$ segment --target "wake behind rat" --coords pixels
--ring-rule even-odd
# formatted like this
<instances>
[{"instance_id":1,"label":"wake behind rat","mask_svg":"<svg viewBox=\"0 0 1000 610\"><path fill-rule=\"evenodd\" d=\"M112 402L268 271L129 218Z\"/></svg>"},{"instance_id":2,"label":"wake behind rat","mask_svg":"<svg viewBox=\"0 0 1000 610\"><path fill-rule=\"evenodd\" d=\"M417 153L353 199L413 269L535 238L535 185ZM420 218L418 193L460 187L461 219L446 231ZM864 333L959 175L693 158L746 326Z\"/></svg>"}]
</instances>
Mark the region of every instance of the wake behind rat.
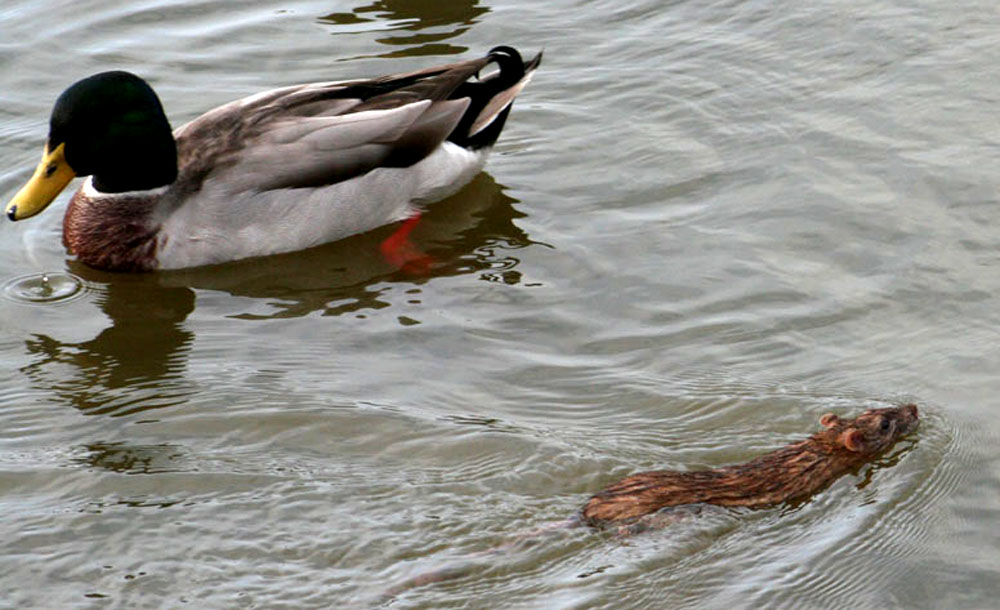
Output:
<instances>
[{"instance_id":1,"label":"wake behind rat","mask_svg":"<svg viewBox=\"0 0 1000 610\"><path fill-rule=\"evenodd\" d=\"M710 504L727 507L765 508L806 498L825 488L842 476L874 460L919 426L918 407L912 403L903 406L868 410L852 419L845 419L828 412L819 419L823 429L804 440L786 446L744 463L712 469L692 471L665 470L641 472L622 479L592 496L577 515L570 519L540 528L513 541L484 552L480 556L495 555L524 540L555 529L585 525L595 528L616 527L619 534L627 535L677 521L672 515L656 521L656 516L676 507ZM411 588L463 577L475 569L476 564L465 562L422 573L391 588L385 596L391 597Z\"/></svg>"}]
</instances>

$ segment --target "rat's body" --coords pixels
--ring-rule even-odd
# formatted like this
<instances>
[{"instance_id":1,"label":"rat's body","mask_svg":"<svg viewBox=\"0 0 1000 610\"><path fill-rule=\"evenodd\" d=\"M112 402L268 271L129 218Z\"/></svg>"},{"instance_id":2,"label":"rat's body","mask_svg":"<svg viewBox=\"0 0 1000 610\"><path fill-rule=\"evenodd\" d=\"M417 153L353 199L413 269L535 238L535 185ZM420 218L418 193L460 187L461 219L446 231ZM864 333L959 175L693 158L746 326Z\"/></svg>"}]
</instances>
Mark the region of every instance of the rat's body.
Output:
<instances>
[{"instance_id":1,"label":"rat's body","mask_svg":"<svg viewBox=\"0 0 1000 610\"><path fill-rule=\"evenodd\" d=\"M830 414L824 415L820 421L825 428L807 439L771 452L745 463L708 470L684 472L674 471L652 471L632 475L604 489L587 502L581 513L584 522L594 525L633 520L668 507L702 503L707 504L761 508L808 496L825 487L838 478L875 458L918 425L918 413L915 404L900 407L870 410L849 421Z\"/></svg>"},{"instance_id":2,"label":"rat's body","mask_svg":"<svg viewBox=\"0 0 1000 610\"><path fill-rule=\"evenodd\" d=\"M621 534L627 534L674 522L683 516L665 515L663 519L642 519L667 508L701 504L762 508L806 497L824 488L841 476L875 459L902 437L917 428L919 421L917 406L911 405L869 410L853 419L843 419L828 413L819 420L825 428L807 439L786 446L741 464L706 470L685 472L664 470L638 473L618 481L591 497L577 516L517 538L515 543L544 531L583 524L595 527L616 526ZM454 579L469 573L476 566L464 563L421 574L390 589L389 596L417 586ZM485 554L493 554L510 548L511 543L490 550Z\"/></svg>"}]
</instances>

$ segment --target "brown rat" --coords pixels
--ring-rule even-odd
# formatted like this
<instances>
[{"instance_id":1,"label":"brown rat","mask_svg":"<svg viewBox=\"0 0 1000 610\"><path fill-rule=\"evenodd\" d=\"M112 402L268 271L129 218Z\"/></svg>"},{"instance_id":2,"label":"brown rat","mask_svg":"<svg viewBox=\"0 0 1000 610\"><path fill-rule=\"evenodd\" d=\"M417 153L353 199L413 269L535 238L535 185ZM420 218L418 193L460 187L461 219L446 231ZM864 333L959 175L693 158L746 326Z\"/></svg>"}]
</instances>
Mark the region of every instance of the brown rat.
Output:
<instances>
[{"instance_id":1,"label":"brown rat","mask_svg":"<svg viewBox=\"0 0 1000 610\"><path fill-rule=\"evenodd\" d=\"M853 419L843 419L833 414L826 414L819 419L824 428L807 439L763 455L745 463L715 469L689 472L667 471L650 471L629 476L593 496L582 509L581 516L585 523L596 526L633 520L664 508L698 503L761 508L807 496L823 488L841 476L872 460L890 447L903 436L916 429L919 423L918 410L914 404L904 406L869 410Z\"/></svg>"},{"instance_id":2,"label":"brown rat","mask_svg":"<svg viewBox=\"0 0 1000 610\"><path fill-rule=\"evenodd\" d=\"M518 537L511 542L486 551L480 557L497 554L546 531L585 524L596 527L615 525L623 535L671 523L676 520L670 516L657 523L647 523L641 527L632 527L642 518L668 507L699 504L761 508L805 497L825 487L841 476L876 458L902 437L917 428L919 421L917 406L911 404L898 407L869 410L852 419L844 419L829 413L820 418L823 430L806 439L758 457L746 463L715 469L689 472L667 471L651 471L628 476L591 497L577 516L565 521L553 523ZM477 565L468 561L412 577L388 590L382 600L389 599L411 588L454 579L470 573Z\"/></svg>"}]
</instances>

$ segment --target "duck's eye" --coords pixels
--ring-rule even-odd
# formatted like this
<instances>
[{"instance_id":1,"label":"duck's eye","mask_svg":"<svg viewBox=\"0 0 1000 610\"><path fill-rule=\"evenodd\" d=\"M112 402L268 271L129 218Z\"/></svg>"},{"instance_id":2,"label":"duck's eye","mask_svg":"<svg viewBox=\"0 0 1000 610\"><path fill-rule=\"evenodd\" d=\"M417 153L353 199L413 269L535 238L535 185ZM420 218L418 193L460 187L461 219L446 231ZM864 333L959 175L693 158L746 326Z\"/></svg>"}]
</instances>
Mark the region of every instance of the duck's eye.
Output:
<instances>
[{"instance_id":1,"label":"duck's eye","mask_svg":"<svg viewBox=\"0 0 1000 610\"><path fill-rule=\"evenodd\" d=\"M880 426L881 431L884 433L889 431L891 424L890 420L887 418L882 418Z\"/></svg>"}]
</instances>

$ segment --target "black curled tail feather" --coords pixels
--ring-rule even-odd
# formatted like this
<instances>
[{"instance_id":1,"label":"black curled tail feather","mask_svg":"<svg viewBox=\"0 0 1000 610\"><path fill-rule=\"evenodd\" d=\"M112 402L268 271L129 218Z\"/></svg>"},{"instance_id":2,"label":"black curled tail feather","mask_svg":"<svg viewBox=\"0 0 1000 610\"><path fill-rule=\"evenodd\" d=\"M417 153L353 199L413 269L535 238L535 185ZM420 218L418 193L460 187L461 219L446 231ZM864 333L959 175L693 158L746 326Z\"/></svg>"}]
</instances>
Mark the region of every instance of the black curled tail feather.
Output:
<instances>
[{"instance_id":1,"label":"black curled tail feather","mask_svg":"<svg viewBox=\"0 0 1000 610\"><path fill-rule=\"evenodd\" d=\"M498 138L503 128L514 98L524 85L525 80L540 63L542 54L540 53L526 64L518 51L511 46L501 45L491 49L487 55L488 59L498 67L497 72L477 81L469 81L459 86L449 98L453 99L467 97L470 101L470 105L459 123L449 136L448 140L460 146L473 150L491 146Z\"/></svg>"},{"instance_id":2,"label":"black curled tail feather","mask_svg":"<svg viewBox=\"0 0 1000 610\"><path fill-rule=\"evenodd\" d=\"M500 70L499 78L506 87L512 85L525 76L525 66L522 57L518 51L512 47L503 45L491 48L487 55L493 63L496 63Z\"/></svg>"},{"instance_id":3,"label":"black curled tail feather","mask_svg":"<svg viewBox=\"0 0 1000 610\"><path fill-rule=\"evenodd\" d=\"M543 53L539 52L531 61L525 64L520 54L515 48L504 45L500 45L491 49L487 55L489 58L498 63L502 70L512 70L519 73L518 80L523 77L526 72L534 70L541 62Z\"/></svg>"},{"instance_id":4,"label":"black curled tail feather","mask_svg":"<svg viewBox=\"0 0 1000 610\"><path fill-rule=\"evenodd\" d=\"M506 45L499 45L490 49L487 55L491 57L496 56L505 56L514 59L523 66L523 60L519 52L513 47Z\"/></svg>"}]
</instances>

